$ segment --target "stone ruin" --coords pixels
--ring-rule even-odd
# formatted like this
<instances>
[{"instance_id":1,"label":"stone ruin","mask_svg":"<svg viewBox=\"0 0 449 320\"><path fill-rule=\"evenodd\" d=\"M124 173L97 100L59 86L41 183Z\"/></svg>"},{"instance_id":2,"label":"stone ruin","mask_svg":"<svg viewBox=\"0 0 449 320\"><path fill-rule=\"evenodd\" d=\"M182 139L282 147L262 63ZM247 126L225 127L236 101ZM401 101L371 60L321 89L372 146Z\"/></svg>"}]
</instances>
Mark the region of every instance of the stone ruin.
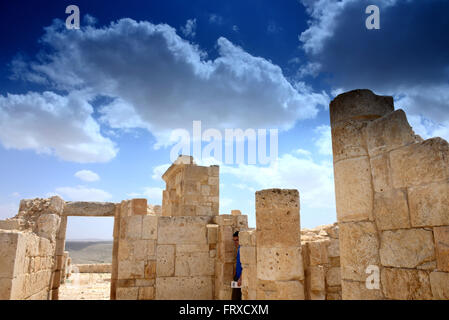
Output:
<instances>
[{"instance_id":1,"label":"stone ruin","mask_svg":"<svg viewBox=\"0 0 449 320\"><path fill-rule=\"evenodd\" d=\"M242 267L242 299L340 300L345 299L449 299L449 144L440 138L423 140L412 131L402 110L394 110L392 98L374 95L370 90L356 90L337 96L330 104L337 213L337 223L310 229L300 229L300 203L298 190L270 189L256 192L256 229L248 229L248 218L238 210L219 215L219 166L197 166L191 157L181 155L163 175L166 185L161 206L148 205L146 199L125 200L120 203L66 202L60 198L22 200L16 217L0 222L0 299L58 299L60 284L70 272L70 259L64 250L67 216L114 216L112 266L83 266L86 272L106 270L111 272L110 299L211 299L224 300L231 299L230 283L233 279L236 251L232 238L233 231L240 231L240 251Z\"/></svg>"}]
</instances>

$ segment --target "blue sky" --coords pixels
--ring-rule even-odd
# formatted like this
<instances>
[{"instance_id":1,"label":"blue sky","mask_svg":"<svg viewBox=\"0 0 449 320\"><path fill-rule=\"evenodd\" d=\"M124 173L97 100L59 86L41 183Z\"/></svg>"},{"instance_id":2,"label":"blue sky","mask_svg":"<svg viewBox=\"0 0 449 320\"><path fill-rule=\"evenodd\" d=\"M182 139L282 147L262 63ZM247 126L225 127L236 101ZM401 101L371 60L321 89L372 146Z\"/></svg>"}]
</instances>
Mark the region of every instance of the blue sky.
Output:
<instances>
[{"instance_id":1,"label":"blue sky","mask_svg":"<svg viewBox=\"0 0 449 320\"><path fill-rule=\"evenodd\" d=\"M328 108L329 101L338 93L357 88L371 88L375 93L394 95L396 108L404 108L416 133L425 138L438 136L449 139L449 24L447 16L449 1L411 1L399 0L365 1L343 0L259 1L130 1L115 3L103 1L47 1L33 2L17 1L0 4L0 29L2 45L0 55L0 219L15 216L20 199L58 195L69 201L83 200L116 202L135 197L146 197L151 204L160 204L165 183L159 177L168 166L173 145L169 135L179 128L191 131L193 120L201 120L203 129L279 129L278 162L274 167L246 164L222 165L220 177L220 213L229 213L231 209L239 209L249 216L250 225L255 226L254 191L266 188L297 188L301 193L301 227L311 227L336 221ZM90 218L70 218L67 238L110 238L112 234L112 219ZM81 30L67 30L64 26L66 5L76 4L81 10ZM365 9L371 3L380 7L380 30L367 30ZM208 159L197 159L200 164L211 163Z\"/></svg>"}]
</instances>

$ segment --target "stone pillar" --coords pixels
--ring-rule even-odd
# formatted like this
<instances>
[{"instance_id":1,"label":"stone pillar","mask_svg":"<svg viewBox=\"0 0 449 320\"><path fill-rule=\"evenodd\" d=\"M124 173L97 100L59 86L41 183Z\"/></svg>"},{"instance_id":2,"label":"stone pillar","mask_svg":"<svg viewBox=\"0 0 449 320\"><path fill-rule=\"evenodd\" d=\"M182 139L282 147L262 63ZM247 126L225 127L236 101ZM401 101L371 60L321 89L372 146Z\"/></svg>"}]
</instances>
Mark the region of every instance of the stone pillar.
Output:
<instances>
[{"instance_id":1,"label":"stone pillar","mask_svg":"<svg viewBox=\"0 0 449 320\"><path fill-rule=\"evenodd\" d=\"M120 219L119 236L116 262L116 267L113 267L114 289L111 288L111 294L116 294L111 298L119 300L149 300L154 299L155 294L156 256L156 245L158 222L159 217L155 215L147 214L147 199L131 199L133 200L123 201L120 205Z\"/></svg>"},{"instance_id":2,"label":"stone pillar","mask_svg":"<svg viewBox=\"0 0 449 320\"><path fill-rule=\"evenodd\" d=\"M242 272L242 300L256 300L257 296L257 266L256 243L256 229L249 229L239 232L240 256L243 271Z\"/></svg>"},{"instance_id":3,"label":"stone pillar","mask_svg":"<svg viewBox=\"0 0 449 320\"><path fill-rule=\"evenodd\" d=\"M299 200L299 194L297 190L281 189L269 189L256 192L256 215L257 235L256 239L257 269L257 276L258 280L256 293L257 299L281 299L304 300L304 274L301 250L300 233Z\"/></svg>"},{"instance_id":4,"label":"stone pillar","mask_svg":"<svg viewBox=\"0 0 449 320\"><path fill-rule=\"evenodd\" d=\"M343 299L449 299L449 274L442 263L438 264L438 253L442 252L445 260L449 255L444 248L446 240L438 241L440 228L446 228L449 224L449 144L438 137L424 141L413 133L402 110L394 110L392 97L377 96L368 90L355 90L338 96L330 104L337 216L340 229L340 243L342 290Z\"/></svg>"}]
</instances>

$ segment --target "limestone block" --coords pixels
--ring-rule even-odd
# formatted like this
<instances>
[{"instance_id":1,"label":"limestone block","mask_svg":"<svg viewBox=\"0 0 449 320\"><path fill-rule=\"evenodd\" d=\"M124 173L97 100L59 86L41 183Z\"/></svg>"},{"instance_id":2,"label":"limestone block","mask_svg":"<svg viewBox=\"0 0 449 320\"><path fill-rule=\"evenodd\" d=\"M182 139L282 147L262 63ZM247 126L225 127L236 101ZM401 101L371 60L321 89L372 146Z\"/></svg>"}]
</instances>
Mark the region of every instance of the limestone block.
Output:
<instances>
[{"instance_id":1,"label":"limestone block","mask_svg":"<svg viewBox=\"0 0 449 320\"><path fill-rule=\"evenodd\" d=\"M352 120L348 120L337 124L333 125L331 130L332 138L332 146L333 152L334 162L351 158L363 156L367 156L368 155L366 147L365 138L365 131L366 123L361 121Z\"/></svg>"},{"instance_id":2,"label":"limestone block","mask_svg":"<svg viewBox=\"0 0 449 320\"><path fill-rule=\"evenodd\" d=\"M132 216L122 217L121 219L122 221L126 221L126 238L131 239L142 239L142 216L140 215L134 215L136 216Z\"/></svg>"},{"instance_id":3,"label":"limestone block","mask_svg":"<svg viewBox=\"0 0 449 320\"><path fill-rule=\"evenodd\" d=\"M206 225L207 231L207 236L208 242L209 244L213 244L217 243L218 237L218 225L214 224L208 224Z\"/></svg>"},{"instance_id":4,"label":"limestone block","mask_svg":"<svg viewBox=\"0 0 449 320\"><path fill-rule=\"evenodd\" d=\"M231 226L225 225L219 225L218 230L218 242L220 243L224 243L233 244L233 230Z\"/></svg>"},{"instance_id":5,"label":"limestone block","mask_svg":"<svg viewBox=\"0 0 449 320\"><path fill-rule=\"evenodd\" d=\"M339 239L331 239L329 244L327 248L327 256L330 258L334 257L338 257L340 256L339 243Z\"/></svg>"},{"instance_id":6,"label":"limestone block","mask_svg":"<svg viewBox=\"0 0 449 320\"><path fill-rule=\"evenodd\" d=\"M158 244L196 244L207 243L206 225L210 223L211 217L187 217L182 216L178 217L159 217L158 234Z\"/></svg>"},{"instance_id":7,"label":"limestone block","mask_svg":"<svg viewBox=\"0 0 449 320\"><path fill-rule=\"evenodd\" d=\"M248 228L248 216L246 215L234 215L234 219L235 223L234 224L236 228L240 230Z\"/></svg>"},{"instance_id":8,"label":"limestone block","mask_svg":"<svg viewBox=\"0 0 449 320\"><path fill-rule=\"evenodd\" d=\"M155 279L156 277L156 271L157 261L155 260L150 260L146 262L144 268L144 275L145 279Z\"/></svg>"},{"instance_id":9,"label":"limestone block","mask_svg":"<svg viewBox=\"0 0 449 320\"><path fill-rule=\"evenodd\" d=\"M219 225L222 226L232 226L234 221L232 216L230 215L218 215L214 217L214 223Z\"/></svg>"},{"instance_id":10,"label":"limestone block","mask_svg":"<svg viewBox=\"0 0 449 320\"><path fill-rule=\"evenodd\" d=\"M342 297L341 292L339 293L327 293L326 296L326 300L342 300Z\"/></svg>"},{"instance_id":11,"label":"limestone block","mask_svg":"<svg viewBox=\"0 0 449 320\"><path fill-rule=\"evenodd\" d=\"M326 293L323 291L314 291L310 292L310 300L326 300Z\"/></svg>"},{"instance_id":12,"label":"limestone block","mask_svg":"<svg viewBox=\"0 0 449 320\"><path fill-rule=\"evenodd\" d=\"M365 269L370 265L379 265L380 262L378 253L379 245L375 224L371 222L359 222L357 223L348 223L340 224L340 251L341 273L342 279L361 281L365 281L366 277Z\"/></svg>"},{"instance_id":13,"label":"limestone block","mask_svg":"<svg viewBox=\"0 0 449 320\"><path fill-rule=\"evenodd\" d=\"M375 119L385 115L393 111L394 109L393 98L390 96L380 96L375 94L371 91L366 89L358 89L352 91L346 92L339 95L330 103L330 112L331 124L337 123L337 122L349 119Z\"/></svg>"},{"instance_id":14,"label":"limestone block","mask_svg":"<svg viewBox=\"0 0 449 320\"><path fill-rule=\"evenodd\" d=\"M437 266L440 271L444 271L449 272L449 226L443 227L434 227L434 233L436 253Z\"/></svg>"},{"instance_id":15,"label":"limestone block","mask_svg":"<svg viewBox=\"0 0 449 320\"><path fill-rule=\"evenodd\" d=\"M381 300L384 298L382 293L380 289L368 289L365 282L352 281L346 280L342 280L341 285L342 283L342 300Z\"/></svg>"},{"instance_id":16,"label":"limestone block","mask_svg":"<svg viewBox=\"0 0 449 320\"><path fill-rule=\"evenodd\" d=\"M408 195L410 207L410 213L412 226L432 226L449 225L449 182L443 182L441 183L434 183L423 186L420 186L408 188Z\"/></svg>"},{"instance_id":17,"label":"limestone block","mask_svg":"<svg viewBox=\"0 0 449 320\"><path fill-rule=\"evenodd\" d=\"M432 231L421 229L403 229L399 230L382 232L381 236L380 259L383 266L413 268L430 261L435 260L435 250Z\"/></svg>"},{"instance_id":18,"label":"limestone block","mask_svg":"<svg viewBox=\"0 0 449 320\"><path fill-rule=\"evenodd\" d=\"M258 279L265 280L281 280L285 281L290 280L304 280L304 274L301 251L299 247L273 248L257 247L257 271Z\"/></svg>"},{"instance_id":19,"label":"limestone block","mask_svg":"<svg viewBox=\"0 0 449 320\"><path fill-rule=\"evenodd\" d=\"M256 296L257 296L257 300L305 300L304 291L304 284L297 280L293 280L291 281L259 281L258 284Z\"/></svg>"},{"instance_id":20,"label":"limestone block","mask_svg":"<svg viewBox=\"0 0 449 320\"><path fill-rule=\"evenodd\" d=\"M58 196L54 196L50 198L49 207L48 205L47 211L48 213L52 213L57 215L61 215L64 210L65 205L65 201L61 198Z\"/></svg>"},{"instance_id":21,"label":"limestone block","mask_svg":"<svg viewBox=\"0 0 449 320\"><path fill-rule=\"evenodd\" d=\"M258 246L271 247L296 246L300 244L300 241L299 207L293 208L284 207L286 208L260 208L256 209L256 213L257 237L256 241Z\"/></svg>"},{"instance_id":22,"label":"limestone block","mask_svg":"<svg viewBox=\"0 0 449 320\"><path fill-rule=\"evenodd\" d=\"M430 283L433 296L433 299L442 300L449 300L449 273L443 272L433 272L431 273L430 274Z\"/></svg>"},{"instance_id":23,"label":"limestone block","mask_svg":"<svg viewBox=\"0 0 449 320\"><path fill-rule=\"evenodd\" d=\"M118 250L118 260L121 261L130 259L130 258L132 254L132 247L129 242L128 240L122 239L121 241L120 239Z\"/></svg>"},{"instance_id":24,"label":"limestone block","mask_svg":"<svg viewBox=\"0 0 449 320\"><path fill-rule=\"evenodd\" d=\"M142 239L147 239L156 240L158 234L157 230L158 226L158 216L154 215L147 215L142 218Z\"/></svg>"},{"instance_id":25,"label":"limestone block","mask_svg":"<svg viewBox=\"0 0 449 320\"><path fill-rule=\"evenodd\" d=\"M130 287L120 288L120 287L116 289L116 299L119 300L137 300L139 296L139 288L137 287Z\"/></svg>"},{"instance_id":26,"label":"limestone block","mask_svg":"<svg viewBox=\"0 0 449 320\"><path fill-rule=\"evenodd\" d=\"M327 249L331 241L327 240L319 240L317 241L309 242L307 243L307 247L309 259L309 264L312 266L329 263L328 262L328 249Z\"/></svg>"},{"instance_id":27,"label":"limestone block","mask_svg":"<svg viewBox=\"0 0 449 320\"><path fill-rule=\"evenodd\" d=\"M419 143L409 145L405 147L395 150L390 153L390 163L392 171L392 179L394 187L398 188L421 185L427 183L443 180L449 178L449 143L440 138L432 138Z\"/></svg>"},{"instance_id":28,"label":"limestone block","mask_svg":"<svg viewBox=\"0 0 449 320\"><path fill-rule=\"evenodd\" d=\"M236 216L241 215L241 211L239 210L231 210L231 215Z\"/></svg>"},{"instance_id":29,"label":"limestone block","mask_svg":"<svg viewBox=\"0 0 449 320\"><path fill-rule=\"evenodd\" d=\"M232 290L229 288L220 288L220 289L217 294L216 299L219 300L231 300L232 296Z\"/></svg>"},{"instance_id":30,"label":"limestone block","mask_svg":"<svg viewBox=\"0 0 449 320\"><path fill-rule=\"evenodd\" d=\"M391 299L408 300L423 300L432 299L432 294L428 272L417 270L390 268L383 268L381 271L382 286L383 292L386 297Z\"/></svg>"},{"instance_id":31,"label":"limestone block","mask_svg":"<svg viewBox=\"0 0 449 320\"><path fill-rule=\"evenodd\" d=\"M240 246L240 260L242 264L256 264L256 248L254 247Z\"/></svg>"},{"instance_id":32,"label":"limestone block","mask_svg":"<svg viewBox=\"0 0 449 320\"><path fill-rule=\"evenodd\" d=\"M171 245L157 245L157 260L156 273L158 277L169 277L174 275L175 269L175 246Z\"/></svg>"},{"instance_id":33,"label":"limestone block","mask_svg":"<svg viewBox=\"0 0 449 320\"><path fill-rule=\"evenodd\" d=\"M179 255L177 251L176 257L175 270L175 276L179 277L186 276L214 276L214 259L211 259L208 252L190 252L179 253Z\"/></svg>"},{"instance_id":34,"label":"limestone block","mask_svg":"<svg viewBox=\"0 0 449 320\"><path fill-rule=\"evenodd\" d=\"M362 157L358 158L340 161L334 164L335 180L335 190L338 222L359 221L368 219L372 216L373 202L373 193L371 181L371 176L370 163L368 157Z\"/></svg>"},{"instance_id":35,"label":"limestone block","mask_svg":"<svg viewBox=\"0 0 449 320\"><path fill-rule=\"evenodd\" d=\"M388 230L404 228L410 228L409 213L406 194L403 190L390 190L380 193L376 192L374 195L374 214L377 226L381 230Z\"/></svg>"},{"instance_id":36,"label":"limestone block","mask_svg":"<svg viewBox=\"0 0 449 320\"><path fill-rule=\"evenodd\" d=\"M325 289L325 271L323 266L312 266L308 269L310 276L310 290L319 292L320 291L324 291Z\"/></svg>"},{"instance_id":37,"label":"limestone block","mask_svg":"<svg viewBox=\"0 0 449 320\"><path fill-rule=\"evenodd\" d=\"M209 176L214 177L219 177L219 166L217 165L213 165L209 167L208 168L208 172Z\"/></svg>"},{"instance_id":38,"label":"limestone block","mask_svg":"<svg viewBox=\"0 0 449 320\"><path fill-rule=\"evenodd\" d=\"M66 202L63 213L64 216L115 216L116 203L100 202L90 202L78 201L76 202Z\"/></svg>"},{"instance_id":39,"label":"limestone block","mask_svg":"<svg viewBox=\"0 0 449 320\"><path fill-rule=\"evenodd\" d=\"M155 296L155 291L153 286L149 287L141 287L139 288L138 299L141 300L153 300Z\"/></svg>"},{"instance_id":40,"label":"limestone block","mask_svg":"<svg viewBox=\"0 0 449 320\"><path fill-rule=\"evenodd\" d=\"M12 279L15 275L15 263L16 259L17 248L19 244L21 235L19 231L8 231L0 230L0 278L8 278Z\"/></svg>"},{"instance_id":41,"label":"limestone block","mask_svg":"<svg viewBox=\"0 0 449 320\"><path fill-rule=\"evenodd\" d=\"M236 254L235 247L231 244L223 243L219 243L218 248L218 257L220 261L227 262L234 262L236 258Z\"/></svg>"},{"instance_id":42,"label":"limestone block","mask_svg":"<svg viewBox=\"0 0 449 320\"><path fill-rule=\"evenodd\" d=\"M8 278L0 278L0 300L9 300L11 296L12 279Z\"/></svg>"},{"instance_id":43,"label":"limestone block","mask_svg":"<svg viewBox=\"0 0 449 320\"><path fill-rule=\"evenodd\" d=\"M216 261L215 266L215 275L218 281L223 284L228 285L232 281L233 281L234 272L234 268L235 264L233 263L225 263L218 261Z\"/></svg>"},{"instance_id":44,"label":"limestone block","mask_svg":"<svg viewBox=\"0 0 449 320\"><path fill-rule=\"evenodd\" d=\"M368 152L371 157L381 153L387 152L393 149L415 142L415 134L409 124L404 111L400 109L368 123L366 128Z\"/></svg>"},{"instance_id":45,"label":"limestone block","mask_svg":"<svg viewBox=\"0 0 449 320\"><path fill-rule=\"evenodd\" d=\"M256 244L256 230L254 229L249 229L247 230L243 230L239 232L239 244L242 246L255 246Z\"/></svg>"},{"instance_id":46,"label":"limestone block","mask_svg":"<svg viewBox=\"0 0 449 320\"><path fill-rule=\"evenodd\" d=\"M242 271L242 286L248 287L252 289L256 289L257 285L257 269L256 265L249 265L248 267L244 267Z\"/></svg>"},{"instance_id":47,"label":"limestone block","mask_svg":"<svg viewBox=\"0 0 449 320\"><path fill-rule=\"evenodd\" d=\"M392 189L392 183L390 175L389 162L389 155L390 154L386 153L370 158L371 172L373 184L373 188L375 192L383 192Z\"/></svg>"},{"instance_id":48,"label":"limestone block","mask_svg":"<svg viewBox=\"0 0 449 320\"><path fill-rule=\"evenodd\" d=\"M208 252L209 250L209 245L207 244L193 244L185 245L181 244L176 246L176 255L178 255L184 253L203 252Z\"/></svg>"},{"instance_id":49,"label":"limestone block","mask_svg":"<svg viewBox=\"0 0 449 320\"><path fill-rule=\"evenodd\" d=\"M52 245L48 239L41 237L39 239L39 252L43 255L51 255L53 254Z\"/></svg>"},{"instance_id":50,"label":"limestone block","mask_svg":"<svg viewBox=\"0 0 449 320\"><path fill-rule=\"evenodd\" d=\"M340 286L341 284L341 271L340 267L333 267L329 269L326 274L326 282L328 286Z\"/></svg>"},{"instance_id":51,"label":"limestone block","mask_svg":"<svg viewBox=\"0 0 449 320\"><path fill-rule=\"evenodd\" d=\"M198 276L196 277L158 277L156 280L156 300L209 300L213 299L213 283L211 277Z\"/></svg>"},{"instance_id":52,"label":"limestone block","mask_svg":"<svg viewBox=\"0 0 449 320\"><path fill-rule=\"evenodd\" d=\"M145 271L144 266L145 268L145 264L144 261L132 261L127 260L123 261L119 261L118 266L118 279L123 279L144 278Z\"/></svg>"},{"instance_id":53,"label":"limestone block","mask_svg":"<svg viewBox=\"0 0 449 320\"><path fill-rule=\"evenodd\" d=\"M42 214L44 215L40 215L36 222L36 232L38 236L44 237L48 239L52 242L54 242L56 238L56 234L59 227L60 221L60 216L59 216L55 214Z\"/></svg>"}]
</instances>

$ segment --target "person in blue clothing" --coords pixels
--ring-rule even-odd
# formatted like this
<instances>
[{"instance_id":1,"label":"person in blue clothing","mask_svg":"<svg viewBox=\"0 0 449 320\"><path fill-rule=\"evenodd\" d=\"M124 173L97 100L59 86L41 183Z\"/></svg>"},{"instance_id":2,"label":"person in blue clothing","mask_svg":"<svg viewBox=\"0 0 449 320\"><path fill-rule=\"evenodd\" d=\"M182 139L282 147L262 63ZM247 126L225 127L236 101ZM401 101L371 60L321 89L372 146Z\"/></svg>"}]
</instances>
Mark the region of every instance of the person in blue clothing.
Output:
<instances>
[{"instance_id":1,"label":"person in blue clothing","mask_svg":"<svg viewBox=\"0 0 449 320\"><path fill-rule=\"evenodd\" d=\"M242 272L242 268L240 260L240 252L239 237L239 233L237 230L233 235L233 240L235 245L237 249L236 265L235 270L234 281L238 281L238 286L241 286L242 279L241 278ZM239 288L233 288L232 291L232 300L241 300L241 289Z\"/></svg>"}]
</instances>

